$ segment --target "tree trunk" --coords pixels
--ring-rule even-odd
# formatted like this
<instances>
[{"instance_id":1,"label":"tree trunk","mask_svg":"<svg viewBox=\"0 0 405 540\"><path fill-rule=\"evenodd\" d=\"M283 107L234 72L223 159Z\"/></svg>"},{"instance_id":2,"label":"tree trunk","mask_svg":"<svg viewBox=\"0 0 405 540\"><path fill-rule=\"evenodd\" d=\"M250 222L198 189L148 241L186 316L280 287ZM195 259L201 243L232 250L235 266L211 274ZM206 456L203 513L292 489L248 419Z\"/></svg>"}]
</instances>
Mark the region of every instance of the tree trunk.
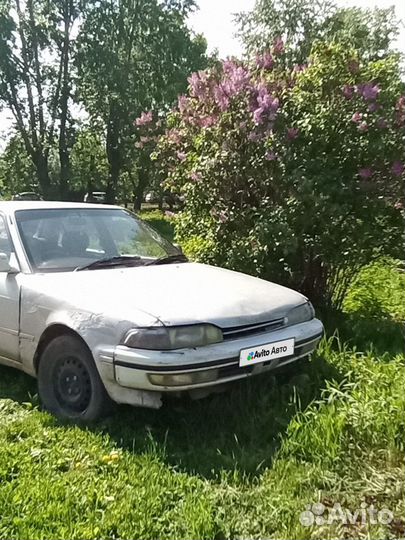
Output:
<instances>
[{"instance_id":1,"label":"tree trunk","mask_svg":"<svg viewBox=\"0 0 405 540\"><path fill-rule=\"evenodd\" d=\"M36 152L32 157L36 170L37 177L41 192L44 199L48 199L51 195L51 184L49 175L49 171L48 160L46 156L40 152Z\"/></svg>"},{"instance_id":2,"label":"tree trunk","mask_svg":"<svg viewBox=\"0 0 405 540\"><path fill-rule=\"evenodd\" d=\"M138 184L135 190L134 206L134 210L141 210L141 206L144 198L144 191L148 184L148 176L147 171L143 170L140 173L139 177Z\"/></svg>"},{"instance_id":3,"label":"tree trunk","mask_svg":"<svg viewBox=\"0 0 405 540\"><path fill-rule=\"evenodd\" d=\"M67 137L67 124L69 93L69 56L71 15L73 7L71 0L67 0L64 6L64 39L62 53L63 60L61 97L60 104L60 109L61 113L60 120L59 143L60 177L60 183L59 190L61 199L66 201L68 194L70 175L70 158Z\"/></svg>"},{"instance_id":4,"label":"tree trunk","mask_svg":"<svg viewBox=\"0 0 405 540\"><path fill-rule=\"evenodd\" d=\"M115 114L114 107L110 106L109 122L107 127L106 150L109 167L109 171L106 190L106 203L111 204L115 204L117 188L121 169L121 153L119 135L119 128L117 118Z\"/></svg>"}]
</instances>

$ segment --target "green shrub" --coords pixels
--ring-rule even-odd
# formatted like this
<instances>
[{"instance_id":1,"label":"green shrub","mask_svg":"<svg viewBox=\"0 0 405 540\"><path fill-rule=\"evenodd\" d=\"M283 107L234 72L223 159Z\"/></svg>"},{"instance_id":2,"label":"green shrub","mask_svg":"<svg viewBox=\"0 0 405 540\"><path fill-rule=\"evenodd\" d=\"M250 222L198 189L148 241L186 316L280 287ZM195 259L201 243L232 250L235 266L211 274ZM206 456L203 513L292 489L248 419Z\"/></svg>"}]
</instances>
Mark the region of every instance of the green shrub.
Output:
<instances>
[{"instance_id":1,"label":"green shrub","mask_svg":"<svg viewBox=\"0 0 405 540\"><path fill-rule=\"evenodd\" d=\"M399 256L403 228L402 209L404 145L405 99L397 58L393 56L376 62L362 61L354 52L337 45L318 45L314 50L308 67L299 66L291 72L284 69L282 45L278 44L272 51L258 57L254 66L227 60L221 67L193 75L190 79L189 95L179 98L179 107L169 115L167 132L160 140L155 156L161 165L167 188L184 196L186 205L176 221L176 231L179 241L190 245L190 251L202 260L277 281L301 290L315 301L340 307L348 286L360 269L378 255Z\"/></svg>"}]
</instances>

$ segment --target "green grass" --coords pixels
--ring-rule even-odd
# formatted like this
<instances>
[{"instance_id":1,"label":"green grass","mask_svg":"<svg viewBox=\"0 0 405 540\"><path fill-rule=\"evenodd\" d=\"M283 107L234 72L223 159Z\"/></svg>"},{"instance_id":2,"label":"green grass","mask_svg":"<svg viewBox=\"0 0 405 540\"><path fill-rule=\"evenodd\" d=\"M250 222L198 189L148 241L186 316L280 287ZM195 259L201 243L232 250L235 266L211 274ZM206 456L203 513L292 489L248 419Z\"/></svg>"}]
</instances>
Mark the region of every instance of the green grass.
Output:
<instances>
[{"instance_id":1,"label":"green grass","mask_svg":"<svg viewBox=\"0 0 405 540\"><path fill-rule=\"evenodd\" d=\"M120 407L113 416L90 429L62 423L38 409L34 380L6 368L0 368L0 538L31 539L182 539L271 538L275 539L400 538L404 536L405 436L405 359L402 342L394 342L402 316L404 276L386 263L365 271L350 293L343 320L331 319L330 328L344 326L345 338L332 336L325 340L310 362L299 366L295 372L269 376L236 384L229 392L197 401L171 400L159 411ZM363 502L393 511L395 519L390 525L335 524L304 527L298 517L310 505L319 502L330 508L335 502L354 512ZM378 326L379 316L374 317L364 305L362 288L372 291L385 313L383 326ZM375 346L361 335L363 324L377 320L373 328ZM358 322L349 334L349 320Z\"/></svg>"},{"instance_id":2,"label":"green grass","mask_svg":"<svg viewBox=\"0 0 405 540\"><path fill-rule=\"evenodd\" d=\"M156 210L143 210L138 213L139 217L145 221L159 232L163 237L172 242L174 241L174 227L172 223L165 214L164 212L154 209Z\"/></svg>"}]
</instances>

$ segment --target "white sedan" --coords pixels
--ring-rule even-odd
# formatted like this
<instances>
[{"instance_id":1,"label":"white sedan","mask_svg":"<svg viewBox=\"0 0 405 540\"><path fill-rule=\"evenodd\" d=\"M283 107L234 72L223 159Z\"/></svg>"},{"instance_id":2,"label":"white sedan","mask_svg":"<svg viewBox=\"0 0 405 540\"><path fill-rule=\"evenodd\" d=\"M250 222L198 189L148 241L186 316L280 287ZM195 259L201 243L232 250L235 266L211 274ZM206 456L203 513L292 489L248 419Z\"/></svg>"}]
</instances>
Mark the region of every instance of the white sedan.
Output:
<instances>
[{"instance_id":1,"label":"white sedan","mask_svg":"<svg viewBox=\"0 0 405 540\"><path fill-rule=\"evenodd\" d=\"M189 262L181 252L138 218L120 207L65 203L35 202L0 202L0 363L20 369L37 378L40 398L45 408L62 418L93 420L101 416L111 402L158 408L163 394L188 392L197 397L219 389L226 383L280 367L304 357L313 351L323 333L322 323L315 318L312 304L301 294L270 282L220 268Z\"/></svg>"}]
</instances>

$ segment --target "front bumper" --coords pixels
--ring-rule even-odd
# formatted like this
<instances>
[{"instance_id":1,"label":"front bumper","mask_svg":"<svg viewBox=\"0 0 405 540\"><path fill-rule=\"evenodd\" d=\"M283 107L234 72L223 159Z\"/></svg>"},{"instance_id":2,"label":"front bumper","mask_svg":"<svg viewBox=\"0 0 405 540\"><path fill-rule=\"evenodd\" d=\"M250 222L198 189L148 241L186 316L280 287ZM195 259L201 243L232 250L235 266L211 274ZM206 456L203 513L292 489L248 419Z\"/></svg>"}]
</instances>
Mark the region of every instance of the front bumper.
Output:
<instances>
[{"instance_id":1,"label":"front bumper","mask_svg":"<svg viewBox=\"0 0 405 540\"><path fill-rule=\"evenodd\" d=\"M310 354L316 347L323 334L323 325L317 318L307 322L256 335L224 342L199 348L170 351L157 351L134 349L119 345L114 351L113 360L115 380L121 387L158 392L177 392L209 387L229 382L254 375L286 365ZM294 355L272 360L262 363L244 367L239 367L239 354L242 349L253 348L294 337L295 341ZM151 383L155 375L186 375L202 373L210 372L208 382L199 382L173 385Z\"/></svg>"}]
</instances>

